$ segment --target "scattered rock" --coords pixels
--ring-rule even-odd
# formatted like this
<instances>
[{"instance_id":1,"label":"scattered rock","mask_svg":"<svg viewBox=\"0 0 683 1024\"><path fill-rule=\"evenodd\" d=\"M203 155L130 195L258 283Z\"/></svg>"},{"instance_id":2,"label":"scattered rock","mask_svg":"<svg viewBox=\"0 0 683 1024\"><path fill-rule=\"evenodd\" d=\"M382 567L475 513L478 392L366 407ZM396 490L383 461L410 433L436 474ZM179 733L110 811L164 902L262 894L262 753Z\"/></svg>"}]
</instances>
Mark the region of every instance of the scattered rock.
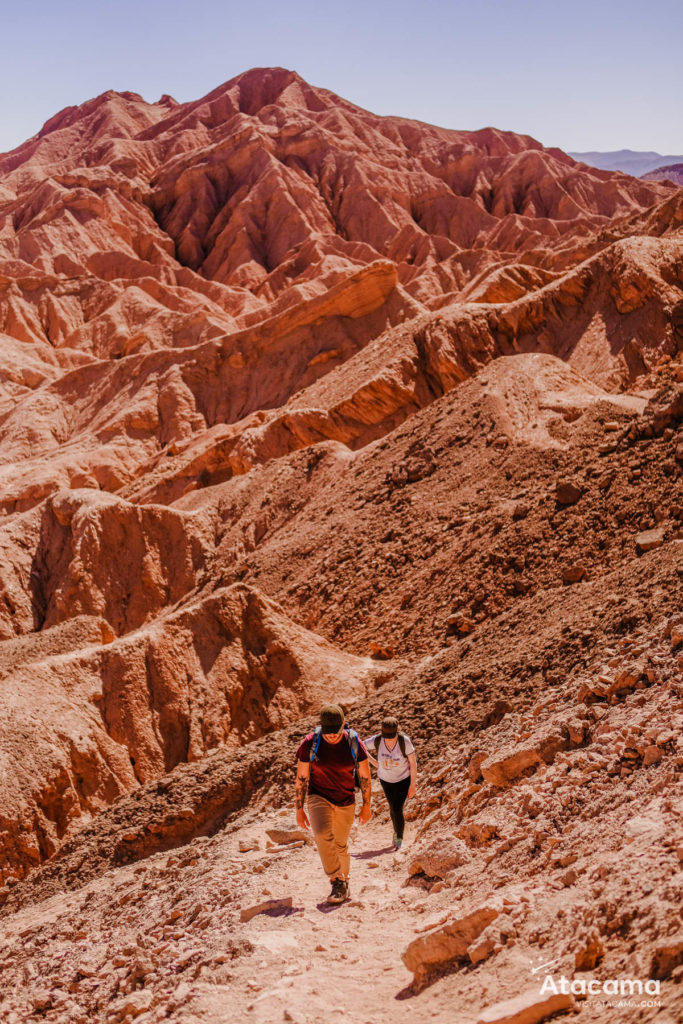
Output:
<instances>
[{"instance_id":1,"label":"scattered rock","mask_svg":"<svg viewBox=\"0 0 683 1024\"><path fill-rule=\"evenodd\" d=\"M283 845L299 841L310 842L310 835L298 828L292 829L270 828L265 831L270 840L276 844Z\"/></svg>"},{"instance_id":2,"label":"scattered rock","mask_svg":"<svg viewBox=\"0 0 683 1024\"><path fill-rule=\"evenodd\" d=\"M110 1009L111 1014L115 1020L123 1020L126 1018L135 1018L148 1010L152 1005L154 998L153 991L144 989L138 991L132 992L124 996L113 1003Z\"/></svg>"},{"instance_id":3,"label":"scattered rock","mask_svg":"<svg viewBox=\"0 0 683 1024\"><path fill-rule=\"evenodd\" d=\"M481 962L489 957L496 947L501 948L501 936L500 929L496 927L496 922L485 929L477 939L467 948L467 955L472 963L476 964Z\"/></svg>"},{"instance_id":4,"label":"scattered rock","mask_svg":"<svg viewBox=\"0 0 683 1024\"><path fill-rule=\"evenodd\" d=\"M605 948L600 938L597 934L591 936L579 950L575 956L575 965L576 969L582 971L593 970L602 959L605 953Z\"/></svg>"},{"instance_id":5,"label":"scattered rock","mask_svg":"<svg viewBox=\"0 0 683 1024\"><path fill-rule=\"evenodd\" d=\"M646 746L643 756L643 766L648 767L659 762L662 758L663 754L659 746L655 745Z\"/></svg>"},{"instance_id":6,"label":"scattered rock","mask_svg":"<svg viewBox=\"0 0 683 1024\"><path fill-rule=\"evenodd\" d=\"M668 978L674 969L683 963L683 933L679 932L675 935L659 941L656 946L652 958L650 972L650 976L655 979L662 980Z\"/></svg>"},{"instance_id":7,"label":"scattered rock","mask_svg":"<svg viewBox=\"0 0 683 1024\"><path fill-rule=\"evenodd\" d=\"M287 898L271 899L247 908L240 909L240 921L247 922L257 915L281 911L285 911L292 908L292 896Z\"/></svg>"},{"instance_id":8,"label":"scattered rock","mask_svg":"<svg viewBox=\"0 0 683 1024\"><path fill-rule=\"evenodd\" d=\"M471 633L475 628L476 624L472 618L463 613L455 613L448 616L446 622L448 635L461 635Z\"/></svg>"},{"instance_id":9,"label":"scattered rock","mask_svg":"<svg viewBox=\"0 0 683 1024\"><path fill-rule=\"evenodd\" d=\"M460 839L453 837L445 839L440 838L415 853L408 868L409 875L423 874L430 878L437 878L444 879L456 868L465 863L469 859L469 855L466 844Z\"/></svg>"},{"instance_id":10,"label":"scattered rock","mask_svg":"<svg viewBox=\"0 0 683 1024\"><path fill-rule=\"evenodd\" d=\"M239 840L238 846L239 852L247 852L260 850L260 841L256 838L251 838L249 839Z\"/></svg>"},{"instance_id":11,"label":"scattered rock","mask_svg":"<svg viewBox=\"0 0 683 1024\"><path fill-rule=\"evenodd\" d=\"M572 994L540 994L539 989L536 988L513 999L495 1004L478 1015L477 1024L537 1024L567 1010L575 1008L576 1002Z\"/></svg>"},{"instance_id":12,"label":"scattered rock","mask_svg":"<svg viewBox=\"0 0 683 1024\"><path fill-rule=\"evenodd\" d=\"M664 543L664 530L659 528L644 531L637 535L636 540L636 549L641 554L659 547Z\"/></svg>"},{"instance_id":13,"label":"scattered rock","mask_svg":"<svg viewBox=\"0 0 683 1024\"><path fill-rule=\"evenodd\" d=\"M480 766L482 776L488 782L496 786L504 787L514 780L536 768L542 761L539 750L534 746L525 746L521 747L506 747L501 751L488 757Z\"/></svg>"},{"instance_id":14,"label":"scattered rock","mask_svg":"<svg viewBox=\"0 0 683 1024\"><path fill-rule=\"evenodd\" d=\"M390 646L382 645L373 641L370 644L370 656L375 660L391 660L394 656L394 649Z\"/></svg>"},{"instance_id":15,"label":"scattered rock","mask_svg":"<svg viewBox=\"0 0 683 1024\"><path fill-rule=\"evenodd\" d=\"M573 481L569 480L559 481L556 487L555 495L558 503L565 506L570 506L576 504L580 499L583 493L581 487Z\"/></svg>"},{"instance_id":16,"label":"scattered rock","mask_svg":"<svg viewBox=\"0 0 683 1024\"><path fill-rule=\"evenodd\" d=\"M437 969L467 956L468 949L488 926L500 914L500 908L496 903L480 907L463 917L454 917L431 932L413 941L402 954L403 963L414 974L413 983L419 986Z\"/></svg>"}]
</instances>

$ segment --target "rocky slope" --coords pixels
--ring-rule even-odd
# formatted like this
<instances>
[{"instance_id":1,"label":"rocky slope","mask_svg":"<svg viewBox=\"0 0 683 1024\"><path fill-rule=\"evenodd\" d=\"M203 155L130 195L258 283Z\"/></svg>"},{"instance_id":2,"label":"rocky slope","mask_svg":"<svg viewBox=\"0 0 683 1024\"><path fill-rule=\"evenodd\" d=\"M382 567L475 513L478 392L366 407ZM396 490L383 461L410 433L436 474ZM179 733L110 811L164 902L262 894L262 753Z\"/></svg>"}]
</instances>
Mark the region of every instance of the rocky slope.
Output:
<instances>
[{"instance_id":1,"label":"rocky slope","mask_svg":"<svg viewBox=\"0 0 683 1024\"><path fill-rule=\"evenodd\" d=\"M662 1007L640 1007L636 1019L677 1020L682 953L676 915L680 873L683 442L683 198L674 187L587 168L526 138L498 131L454 132L369 114L281 69L248 72L192 105L111 93L59 114L21 148L0 158L0 301L4 368L0 385L0 760L0 869L2 1008L8 1020L219 1020L224 999L255 1020L323 1019L326 985L350 1012L349 987L383 975L366 1008L371 1019L386 1005L451 1021L456 997L466 1024L487 1006L529 990L528 959L562 962L564 972L646 975L662 982ZM343 923L330 946L308 933L322 927L314 856L299 844L256 854L238 848L289 822L294 744L321 700L343 699L362 732L394 710L418 744L423 784L411 813L414 845L394 859L384 855L375 824L356 841L365 894L349 911L361 949L358 969L340 959ZM294 914L240 921L239 909L272 894L304 902L304 919ZM534 1019L572 1007L567 998L488 1019ZM399 935L380 956L373 935L379 913ZM579 1001L587 1019L613 1021L615 1008ZM319 963L304 985L298 948Z\"/></svg>"}]
</instances>

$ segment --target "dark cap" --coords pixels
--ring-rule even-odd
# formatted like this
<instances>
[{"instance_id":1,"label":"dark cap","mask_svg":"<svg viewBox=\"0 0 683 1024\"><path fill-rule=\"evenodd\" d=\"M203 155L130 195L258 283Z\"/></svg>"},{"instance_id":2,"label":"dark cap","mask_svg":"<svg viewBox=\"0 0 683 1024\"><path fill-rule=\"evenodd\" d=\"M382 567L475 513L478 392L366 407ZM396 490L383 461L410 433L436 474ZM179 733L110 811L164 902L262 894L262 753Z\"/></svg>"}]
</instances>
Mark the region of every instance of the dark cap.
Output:
<instances>
[{"instance_id":1,"label":"dark cap","mask_svg":"<svg viewBox=\"0 0 683 1024\"><path fill-rule=\"evenodd\" d=\"M337 705L326 705L321 709L320 718L320 724L323 733L330 734L336 734L340 732L344 723L344 714L342 708Z\"/></svg>"},{"instance_id":2,"label":"dark cap","mask_svg":"<svg viewBox=\"0 0 683 1024\"><path fill-rule=\"evenodd\" d=\"M394 717L387 717L383 719L381 727L381 733L383 737L390 738L397 736L398 732L398 720Z\"/></svg>"}]
</instances>

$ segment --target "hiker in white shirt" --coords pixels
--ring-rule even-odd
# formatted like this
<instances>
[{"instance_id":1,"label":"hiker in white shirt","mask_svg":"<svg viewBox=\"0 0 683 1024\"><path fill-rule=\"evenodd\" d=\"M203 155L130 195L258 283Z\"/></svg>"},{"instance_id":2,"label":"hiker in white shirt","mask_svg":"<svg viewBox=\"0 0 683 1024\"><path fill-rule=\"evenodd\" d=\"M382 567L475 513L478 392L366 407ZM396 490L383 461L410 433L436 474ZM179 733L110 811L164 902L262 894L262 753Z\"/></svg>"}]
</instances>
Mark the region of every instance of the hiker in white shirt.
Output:
<instances>
[{"instance_id":1,"label":"hiker in white shirt","mask_svg":"<svg viewBox=\"0 0 683 1024\"><path fill-rule=\"evenodd\" d=\"M382 721L381 732L370 737L363 742L370 760L377 768L377 774L389 804L392 823L394 828L393 844L398 850L402 845L405 826L403 807L407 798L416 797L417 768L414 747L409 737L399 731L398 720L393 717L387 717Z\"/></svg>"}]
</instances>

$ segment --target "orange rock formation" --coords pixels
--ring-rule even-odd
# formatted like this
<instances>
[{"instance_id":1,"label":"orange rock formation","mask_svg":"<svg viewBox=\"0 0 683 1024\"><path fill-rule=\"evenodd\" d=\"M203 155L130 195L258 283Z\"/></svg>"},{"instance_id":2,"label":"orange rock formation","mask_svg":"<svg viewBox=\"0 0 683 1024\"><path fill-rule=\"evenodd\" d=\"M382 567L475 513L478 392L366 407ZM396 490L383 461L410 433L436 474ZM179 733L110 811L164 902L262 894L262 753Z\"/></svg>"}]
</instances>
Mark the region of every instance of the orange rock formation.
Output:
<instances>
[{"instance_id":1,"label":"orange rock formation","mask_svg":"<svg viewBox=\"0 0 683 1024\"><path fill-rule=\"evenodd\" d=\"M9 919L34 900L89 883L108 870L216 830L252 796L271 807L286 800L293 741L307 715L326 699L344 700L368 730L387 706L421 734L421 758L433 775L414 812L424 847L409 874L447 906L454 865L471 896L495 856L496 893L402 945L417 986L452 961L486 962L522 931L527 915L515 893L515 932L501 898L512 872L536 874L553 889L559 839L584 813L561 767L578 765L590 800L611 786L625 805L633 772L661 794L680 785L681 753L668 723L680 710L681 525L683 289L683 193L671 182L644 181L587 167L526 137L500 131L457 132L367 112L281 68L246 72L193 104L111 92L55 115L34 138L0 159L0 762L0 901ZM624 922L604 932L589 913L577 964L624 956ZM92 1020L119 996L112 1020L153 1011L136 978L86 1010ZM676 938L651 916L647 954L666 979L681 966ZM18 994L1 1010L61 1019L50 995L25 1006ZM661 830L674 828L673 804L662 803L653 814ZM445 730L455 777L439 776ZM525 815L540 821L528 849L520 840ZM631 747L598 738L634 726ZM571 854L588 858L600 842L593 832ZM631 791L635 807L648 796L640 780ZM599 681L631 652L636 662ZM611 756L582 760L593 743ZM532 946L540 934L538 921L523 934Z\"/></svg>"}]
</instances>

